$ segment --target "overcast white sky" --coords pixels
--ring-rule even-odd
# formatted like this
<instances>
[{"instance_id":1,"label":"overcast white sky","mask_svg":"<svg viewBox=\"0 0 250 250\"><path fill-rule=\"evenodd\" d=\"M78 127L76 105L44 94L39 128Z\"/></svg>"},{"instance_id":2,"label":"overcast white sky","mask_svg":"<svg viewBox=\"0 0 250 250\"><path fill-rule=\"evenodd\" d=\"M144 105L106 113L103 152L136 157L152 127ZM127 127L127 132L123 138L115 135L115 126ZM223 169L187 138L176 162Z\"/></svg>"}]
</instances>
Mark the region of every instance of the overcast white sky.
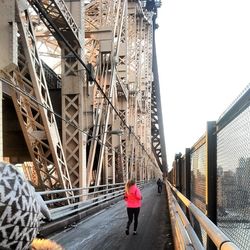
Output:
<instances>
[{"instance_id":1,"label":"overcast white sky","mask_svg":"<svg viewBox=\"0 0 250 250\"><path fill-rule=\"evenodd\" d=\"M160 26L156 32L159 76L160 82L162 107L168 164L171 169L175 153L185 153L185 148L191 147L205 132L207 121L216 121L220 116L248 85L250 81L250 0L162 0L162 6L158 11L157 21Z\"/></svg>"}]
</instances>

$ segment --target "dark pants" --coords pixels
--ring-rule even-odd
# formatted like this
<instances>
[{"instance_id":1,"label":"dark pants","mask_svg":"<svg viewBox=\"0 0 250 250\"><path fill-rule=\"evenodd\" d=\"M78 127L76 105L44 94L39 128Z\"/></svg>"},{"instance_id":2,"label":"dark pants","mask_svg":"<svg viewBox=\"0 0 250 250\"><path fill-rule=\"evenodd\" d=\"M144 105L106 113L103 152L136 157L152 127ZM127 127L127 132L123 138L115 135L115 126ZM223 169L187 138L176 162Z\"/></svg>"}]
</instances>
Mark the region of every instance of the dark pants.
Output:
<instances>
[{"instance_id":1,"label":"dark pants","mask_svg":"<svg viewBox=\"0 0 250 250\"><path fill-rule=\"evenodd\" d=\"M161 193L162 191L162 185L158 185L158 193Z\"/></svg>"},{"instance_id":2,"label":"dark pants","mask_svg":"<svg viewBox=\"0 0 250 250\"><path fill-rule=\"evenodd\" d=\"M140 210L140 207L136 208L127 208L128 220L127 224L127 228L128 230L130 226L133 221L133 217L134 219L134 231L138 230L137 229L138 222L138 218Z\"/></svg>"}]
</instances>

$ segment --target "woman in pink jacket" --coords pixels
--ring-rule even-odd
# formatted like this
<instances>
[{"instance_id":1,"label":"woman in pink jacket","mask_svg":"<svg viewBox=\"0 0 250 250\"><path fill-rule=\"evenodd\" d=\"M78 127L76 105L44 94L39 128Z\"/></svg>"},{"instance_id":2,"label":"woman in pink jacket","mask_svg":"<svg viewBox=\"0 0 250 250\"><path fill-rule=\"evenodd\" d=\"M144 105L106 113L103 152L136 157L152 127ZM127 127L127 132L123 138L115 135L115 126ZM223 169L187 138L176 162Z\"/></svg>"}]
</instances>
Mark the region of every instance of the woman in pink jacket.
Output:
<instances>
[{"instance_id":1,"label":"woman in pink jacket","mask_svg":"<svg viewBox=\"0 0 250 250\"><path fill-rule=\"evenodd\" d=\"M141 193L135 182L135 180L130 180L126 183L125 188L125 193L124 197L126 204L127 208L128 220L125 233L127 234L125 235L129 235L129 228L132 222L134 217L134 230L133 234L136 235L137 233L138 218L140 210L142 197Z\"/></svg>"}]
</instances>

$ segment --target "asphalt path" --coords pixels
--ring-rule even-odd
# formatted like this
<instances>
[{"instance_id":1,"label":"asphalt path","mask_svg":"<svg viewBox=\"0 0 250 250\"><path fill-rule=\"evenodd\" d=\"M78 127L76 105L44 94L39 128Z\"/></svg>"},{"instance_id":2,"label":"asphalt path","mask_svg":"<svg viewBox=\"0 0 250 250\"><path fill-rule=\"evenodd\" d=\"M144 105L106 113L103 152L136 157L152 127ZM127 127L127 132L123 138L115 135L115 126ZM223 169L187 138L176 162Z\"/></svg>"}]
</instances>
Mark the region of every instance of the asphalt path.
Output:
<instances>
[{"instance_id":1,"label":"asphalt path","mask_svg":"<svg viewBox=\"0 0 250 250\"><path fill-rule=\"evenodd\" d=\"M132 235L133 223L130 228L130 234L126 236L125 231L127 220L127 215L125 202L122 200L101 211L96 214L89 217L57 234L56 234L49 238L59 243L65 250L147 250L174 250L172 241L171 228L169 221L167 206L167 201L165 188L160 196L157 192L157 185L155 184L148 184L141 190L142 192L143 199L138 221L137 235Z\"/></svg>"}]
</instances>

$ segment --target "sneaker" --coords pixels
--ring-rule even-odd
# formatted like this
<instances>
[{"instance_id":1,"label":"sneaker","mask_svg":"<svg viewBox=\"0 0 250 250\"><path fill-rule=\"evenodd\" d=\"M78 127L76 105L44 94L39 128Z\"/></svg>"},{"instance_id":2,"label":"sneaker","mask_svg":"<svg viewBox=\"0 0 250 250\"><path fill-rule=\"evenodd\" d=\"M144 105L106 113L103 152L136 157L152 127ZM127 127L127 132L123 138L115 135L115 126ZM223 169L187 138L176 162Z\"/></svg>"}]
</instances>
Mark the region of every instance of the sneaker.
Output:
<instances>
[{"instance_id":1,"label":"sneaker","mask_svg":"<svg viewBox=\"0 0 250 250\"><path fill-rule=\"evenodd\" d=\"M127 234L125 235L129 235L129 229L126 229L125 233Z\"/></svg>"},{"instance_id":2,"label":"sneaker","mask_svg":"<svg viewBox=\"0 0 250 250\"><path fill-rule=\"evenodd\" d=\"M137 232L135 231L134 230L133 235L137 235Z\"/></svg>"}]
</instances>

